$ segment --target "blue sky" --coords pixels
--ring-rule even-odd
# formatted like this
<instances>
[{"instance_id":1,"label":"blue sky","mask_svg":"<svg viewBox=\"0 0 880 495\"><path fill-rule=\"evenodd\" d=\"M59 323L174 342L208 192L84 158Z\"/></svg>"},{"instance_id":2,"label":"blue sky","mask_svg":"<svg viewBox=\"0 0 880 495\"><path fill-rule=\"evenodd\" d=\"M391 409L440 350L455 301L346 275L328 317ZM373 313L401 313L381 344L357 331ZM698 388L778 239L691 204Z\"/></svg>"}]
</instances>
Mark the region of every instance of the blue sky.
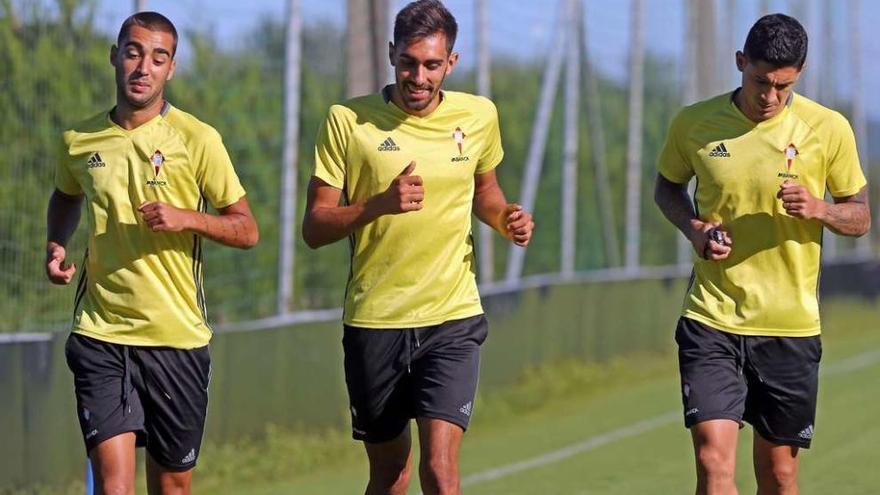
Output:
<instances>
[{"instance_id":1,"label":"blue sky","mask_svg":"<svg viewBox=\"0 0 880 495\"><path fill-rule=\"evenodd\" d=\"M851 92L849 61L853 56L847 35L849 23L849 0L835 1L832 14L835 30L833 48L838 65L833 68L821 67L822 52L828 45L820 41L819 14L820 0L794 0L782 1L739 0L733 22L736 46L741 46L748 28L758 16L761 3L769 4L771 10L800 15L811 37L811 55L807 70L824 70L822 77L834 77L834 92L846 98ZM557 0L489 0L489 36L493 54L525 58L542 57L549 48L557 17ZM217 34L217 39L231 46L264 15L282 16L286 1L278 0L147 0L147 8L165 13L184 31L190 29L213 29ZM586 0L588 44L605 74L620 78L625 78L631 2L624 0ZM645 40L649 51L679 60L685 41L683 0L644 0ZM861 55L866 95L875 94L880 76L880 64L866 62L880 58L880 41L868 35L880 22L880 1L861 0L861 14L858 20L862 35ZM460 32L457 48L465 65L474 59L474 0L446 0L446 4L459 20ZM345 0L300 0L304 21L310 23L323 20L342 25L345 17ZM117 0L98 0L97 20L112 33L128 14L134 2ZM873 120L880 120L880 98L865 98ZM731 87L736 84L732 52L728 67ZM396 8L402 7L406 0L392 0ZM180 53L185 63L187 48L184 43ZM724 17L717 26L723 30L728 19ZM718 2L720 9L726 3Z\"/></svg>"}]
</instances>

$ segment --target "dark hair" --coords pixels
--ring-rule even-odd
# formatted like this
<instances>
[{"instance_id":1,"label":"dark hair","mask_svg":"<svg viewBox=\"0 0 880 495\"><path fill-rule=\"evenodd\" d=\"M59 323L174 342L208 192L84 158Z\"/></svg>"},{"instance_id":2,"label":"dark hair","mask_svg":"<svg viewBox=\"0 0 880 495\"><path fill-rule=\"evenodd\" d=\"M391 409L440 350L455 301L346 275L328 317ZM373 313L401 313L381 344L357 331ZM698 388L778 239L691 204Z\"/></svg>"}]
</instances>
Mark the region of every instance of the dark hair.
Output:
<instances>
[{"instance_id":1,"label":"dark hair","mask_svg":"<svg viewBox=\"0 0 880 495\"><path fill-rule=\"evenodd\" d=\"M158 12L144 11L129 16L123 23L120 29L117 39L117 46L121 48L122 43L128 35L131 28L135 25L149 30L170 33L173 37L172 58L176 52L178 40L178 34L176 29L172 22L166 17Z\"/></svg>"},{"instance_id":2,"label":"dark hair","mask_svg":"<svg viewBox=\"0 0 880 495\"><path fill-rule=\"evenodd\" d=\"M751 28L747 36L743 51L750 60L766 62L777 68L786 67L794 67L799 70L803 68L807 56L808 40L807 33L801 24L794 18L783 14L770 14L762 17Z\"/></svg>"},{"instance_id":3,"label":"dark hair","mask_svg":"<svg viewBox=\"0 0 880 495\"><path fill-rule=\"evenodd\" d=\"M407 43L441 32L445 34L447 41L447 52L451 53L456 39L458 27L455 18L439 0L417 0L406 5L396 16L393 37L393 41L396 47L402 42Z\"/></svg>"}]
</instances>

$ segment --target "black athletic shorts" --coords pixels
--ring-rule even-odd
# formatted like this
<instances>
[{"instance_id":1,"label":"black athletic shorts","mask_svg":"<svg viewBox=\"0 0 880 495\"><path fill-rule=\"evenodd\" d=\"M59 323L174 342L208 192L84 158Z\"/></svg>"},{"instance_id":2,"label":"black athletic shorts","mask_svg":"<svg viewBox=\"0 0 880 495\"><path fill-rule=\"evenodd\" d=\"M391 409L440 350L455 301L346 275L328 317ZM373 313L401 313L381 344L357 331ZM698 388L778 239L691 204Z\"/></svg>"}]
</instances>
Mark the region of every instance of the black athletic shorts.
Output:
<instances>
[{"instance_id":1,"label":"black athletic shorts","mask_svg":"<svg viewBox=\"0 0 880 495\"><path fill-rule=\"evenodd\" d=\"M822 348L820 337L771 337L738 335L716 329L694 320L682 317L678 323L675 339L678 344L685 423L688 428L699 422L716 419L727 419L750 423L761 437L775 444L809 448L813 434L818 387L818 374Z\"/></svg>"},{"instance_id":2,"label":"black athletic shorts","mask_svg":"<svg viewBox=\"0 0 880 495\"><path fill-rule=\"evenodd\" d=\"M441 419L457 425L466 431L471 416L478 380L481 345L487 337L488 325L484 314L468 318L444 322L436 326L402 329L367 329L345 325L343 340L345 373L350 402L353 439L374 443L392 440L402 432L412 418L428 418Z\"/></svg>"},{"instance_id":3,"label":"black athletic shorts","mask_svg":"<svg viewBox=\"0 0 880 495\"><path fill-rule=\"evenodd\" d=\"M188 350L163 347L130 346L111 343L72 333L68 338L65 351L68 365L73 372L78 416L87 452L105 440L123 433L135 432L137 446L145 447L155 461L168 470L185 471L195 467L201 445L207 408L210 371L210 358L208 346Z\"/></svg>"}]
</instances>

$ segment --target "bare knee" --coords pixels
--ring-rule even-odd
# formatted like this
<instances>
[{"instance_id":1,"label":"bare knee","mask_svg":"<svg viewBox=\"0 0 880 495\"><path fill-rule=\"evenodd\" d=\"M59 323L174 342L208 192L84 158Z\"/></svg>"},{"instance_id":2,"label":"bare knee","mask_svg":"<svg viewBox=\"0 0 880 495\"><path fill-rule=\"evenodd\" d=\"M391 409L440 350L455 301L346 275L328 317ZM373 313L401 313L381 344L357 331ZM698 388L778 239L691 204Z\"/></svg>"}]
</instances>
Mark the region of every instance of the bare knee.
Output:
<instances>
[{"instance_id":1,"label":"bare knee","mask_svg":"<svg viewBox=\"0 0 880 495\"><path fill-rule=\"evenodd\" d=\"M113 477L97 480L96 487L98 489L96 495L134 495L134 482L123 475L118 477Z\"/></svg>"},{"instance_id":2,"label":"bare knee","mask_svg":"<svg viewBox=\"0 0 880 495\"><path fill-rule=\"evenodd\" d=\"M401 480L409 480L411 473L410 466L406 459L386 459L379 461L375 461L371 463L370 471L372 477L382 480L388 480L392 481Z\"/></svg>"},{"instance_id":3,"label":"bare knee","mask_svg":"<svg viewBox=\"0 0 880 495\"><path fill-rule=\"evenodd\" d=\"M160 476L159 482L162 495L189 495L191 488L191 472L171 472L165 471Z\"/></svg>"},{"instance_id":4,"label":"bare knee","mask_svg":"<svg viewBox=\"0 0 880 495\"><path fill-rule=\"evenodd\" d=\"M771 465L762 466L758 478L760 493L790 493L790 491L797 487L797 483L798 471L797 464L785 462L786 463L775 463Z\"/></svg>"},{"instance_id":5,"label":"bare knee","mask_svg":"<svg viewBox=\"0 0 880 495\"><path fill-rule=\"evenodd\" d=\"M458 465L455 459L451 455L434 454L423 460L420 465L420 474L422 479L423 485L428 484L437 495L457 495L460 491L460 487Z\"/></svg>"},{"instance_id":6,"label":"bare knee","mask_svg":"<svg viewBox=\"0 0 880 495\"><path fill-rule=\"evenodd\" d=\"M699 468L709 477L717 479L726 479L733 480L735 472L735 453L728 452L729 449L720 448L712 445L702 445L697 452L697 460Z\"/></svg>"},{"instance_id":7,"label":"bare knee","mask_svg":"<svg viewBox=\"0 0 880 495\"><path fill-rule=\"evenodd\" d=\"M411 465L408 458L398 458L379 459L372 458L370 461L370 478L367 489L367 495L380 494L384 495L388 494L392 495L405 494L409 485L411 476Z\"/></svg>"}]
</instances>

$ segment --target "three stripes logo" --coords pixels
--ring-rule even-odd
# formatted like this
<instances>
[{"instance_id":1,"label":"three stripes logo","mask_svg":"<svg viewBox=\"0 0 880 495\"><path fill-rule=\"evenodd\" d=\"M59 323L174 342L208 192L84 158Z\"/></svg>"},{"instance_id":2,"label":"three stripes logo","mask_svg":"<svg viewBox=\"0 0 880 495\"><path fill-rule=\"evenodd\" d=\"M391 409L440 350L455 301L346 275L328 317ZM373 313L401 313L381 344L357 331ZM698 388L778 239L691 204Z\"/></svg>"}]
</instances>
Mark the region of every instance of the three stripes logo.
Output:
<instances>
[{"instance_id":1,"label":"three stripes logo","mask_svg":"<svg viewBox=\"0 0 880 495\"><path fill-rule=\"evenodd\" d=\"M377 150L381 152L392 151L400 151L400 148L389 136L383 143L378 146Z\"/></svg>"},{"instance_id":2,"label":"three stripes logo","mask_svg":"<svg viewBox=\"0 0 880 495\"><path fill-rule=\"evenodd\" d=\"M95 152L87 161L87 168L99 168L106 167L106 163L102 160L98 152Z\"/></svg>"},{"instance_id":3,"label":"three stripes logo","mask_svg":"<svg viewBox=\"0 0 880 495\"><path fill-rule=\"evenodd\" d=\"M728 158L732 156L728 151L724 143L723 142L718 145L709 153L709 157L724 157Z\"/></svg>"},{"instance_id":4,"label":"three stripes logo","mask_svg":"<svg viewBox=\"0 0 880 495\"><path fill-rule=\"evenodd\" d=\"M800 433L799 431L798 437L809 440L813 438L814 433L814 429L812 424L803 429Z\"/></svg>"}]
</instances>

